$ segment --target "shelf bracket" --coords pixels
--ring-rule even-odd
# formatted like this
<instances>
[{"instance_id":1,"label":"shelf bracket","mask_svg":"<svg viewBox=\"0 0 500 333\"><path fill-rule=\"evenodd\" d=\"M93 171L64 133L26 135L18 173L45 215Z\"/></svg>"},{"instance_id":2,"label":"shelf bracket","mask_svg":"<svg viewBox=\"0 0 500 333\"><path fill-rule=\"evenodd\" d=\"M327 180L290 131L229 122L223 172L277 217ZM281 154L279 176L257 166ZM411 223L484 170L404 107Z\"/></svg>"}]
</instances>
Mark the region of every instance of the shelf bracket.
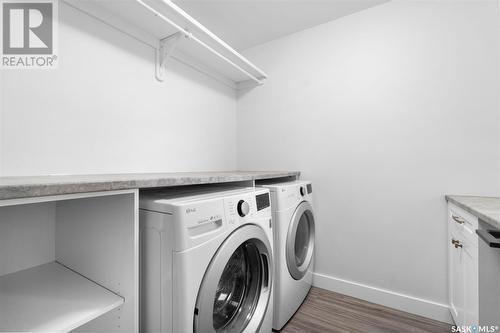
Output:
<instances>
[{"instance_id":1,"label":"shelf bracket","mask_svg":"<svg viewBox=\"0 0 500 333\"><path fill-rule=\"evenodd\" d=\"M166 66L167 61L170 57L175 49L176 45L180 42L181 37L186 35L182 32L178 32L174 34L160 40L159 42L159 46L156 51L156 76L157 80L162 82L165 80Z\"/></svg>"}]
</instances>

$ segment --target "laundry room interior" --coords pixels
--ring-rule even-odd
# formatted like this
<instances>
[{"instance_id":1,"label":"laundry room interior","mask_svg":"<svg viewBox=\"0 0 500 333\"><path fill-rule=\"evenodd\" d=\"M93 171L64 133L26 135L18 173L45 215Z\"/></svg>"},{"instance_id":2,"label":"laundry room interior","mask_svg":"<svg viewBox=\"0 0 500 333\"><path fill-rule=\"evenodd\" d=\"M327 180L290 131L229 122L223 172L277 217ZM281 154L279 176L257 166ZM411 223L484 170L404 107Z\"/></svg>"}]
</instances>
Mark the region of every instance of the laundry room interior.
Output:
<instances>
[{"instance_id":1,"label":"laundry room interior","mask_svg":"<svg viewBox=\"0 0 500 333\"><path fill-rule=\"evenodd\" d=\"M185 333L289 333L500 332L500 0L1 0L2 58L0 69L0 332Z\"/></svg>"}]
</instances>

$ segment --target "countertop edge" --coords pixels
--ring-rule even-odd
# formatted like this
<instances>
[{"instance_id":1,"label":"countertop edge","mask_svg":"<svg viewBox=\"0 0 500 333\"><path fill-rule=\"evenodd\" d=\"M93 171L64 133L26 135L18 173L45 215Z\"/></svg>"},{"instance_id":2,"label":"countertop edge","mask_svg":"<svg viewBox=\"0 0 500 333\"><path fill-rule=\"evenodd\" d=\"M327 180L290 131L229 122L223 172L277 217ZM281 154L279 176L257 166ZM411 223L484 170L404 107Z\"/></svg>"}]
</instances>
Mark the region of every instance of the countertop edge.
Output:
<instances>
[{"instance_id":1,"label":"countertop edge","mask_svg":"<svg viewBox=\"0 0 500 333\"><path fill-rule=\"evenodd\" d=\"M461 196L453 195L445 195L446 202L450 202L463 209L468 212L477 217L482 221L488 224L492 227L498 229L500 229L500 221L497 220L464 203L456 198ZM483 198L485 197L477 196L464 196L462 197L468 197Z\"/></svg>"},{"instance_id":2,"label":"countertop edge","mask_svg":"<svg viewBox=\"0 0 500 333\"><path fill-rule=\"evenodd\" d=\"M152 178L139 177L134 179L134 174L128 174L130 178L126 179L112 180L114 179L90 180L86 181L78 180L73 181L66 179L58 182L57 175L50 181L37 183L28 181L25 183L0 185L0 200L6 200L30 198L96 192L119 190L158 188L191 185L213 184L222 183L251 181L267 179L293 178L298 179L300 176L300 171L265 171L261 172L241 171L224 171L219 174L216 172L198 172L191 175L188 173L169 173L169 176L161 177L163 176L154 177L155 174L150 174ZM75 179L82 177L88 176L89 178L102 176L100 175L74 175ZM27 179L33 179L33 177L27 177ZM124 174L124 178L128 175Z\"/></svg>"}]
</instances>

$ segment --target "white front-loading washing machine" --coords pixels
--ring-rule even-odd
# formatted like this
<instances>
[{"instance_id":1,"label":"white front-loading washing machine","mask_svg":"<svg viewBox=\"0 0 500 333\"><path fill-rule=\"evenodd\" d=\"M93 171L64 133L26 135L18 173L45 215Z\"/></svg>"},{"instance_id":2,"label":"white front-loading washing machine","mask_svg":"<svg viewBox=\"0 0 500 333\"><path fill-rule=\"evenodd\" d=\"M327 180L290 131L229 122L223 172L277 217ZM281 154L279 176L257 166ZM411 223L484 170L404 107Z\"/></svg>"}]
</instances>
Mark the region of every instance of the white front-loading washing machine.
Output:
<instances>
[{"instance_id":1,"label":"white front-loading washing machine","mask_svg":"<svg viewBox=\"0 0 500 333\"><path fill-rule=\"evenodd\" d=\"M313 275L314 249L315 223L312 202L312 183L307 181L294 181L261 186L271 191L271 197L274 225L274 248L275 268L273 329L280 330L288 322L301 305L311 288Z\"/></svg>"},{"instance_id":2,"label":"white front-loading washing machine","mask_svg":"<svg viewBox=\"0 0 500 333\"><path fill-rule=\"evenodd\" d=\"M163 192L140 195L141 298L140 320L142 333L207 333L211 332L242 333L271 332L273 301L272 289L273 273L273 244L269 190L261 188L252 188L225 190L181 190L174 193Z\"/></svg>"}]
</instances>

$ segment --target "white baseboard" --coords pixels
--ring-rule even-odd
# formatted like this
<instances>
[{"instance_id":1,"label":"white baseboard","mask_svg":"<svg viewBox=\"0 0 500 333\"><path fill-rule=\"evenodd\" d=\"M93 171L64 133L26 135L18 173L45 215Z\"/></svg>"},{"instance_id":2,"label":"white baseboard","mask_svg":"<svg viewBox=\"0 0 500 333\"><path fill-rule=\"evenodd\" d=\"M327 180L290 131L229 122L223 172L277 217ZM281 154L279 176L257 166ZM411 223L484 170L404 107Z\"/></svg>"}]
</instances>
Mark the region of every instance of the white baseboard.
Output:
<instances>
[{"instance_id":1,"label":"white baseboard","mask_svg":"<svg viewBox=\"0 0 500 333\"><path fill-rule=\"evenodd\" d=\"M453 323L450 311L448 305L403 294L371 286L326 275L318 273L314 273L313 284L314 286L343 294L365 300L374 303L433 319L452 324Z\"/></svg>"}]
</instances>

